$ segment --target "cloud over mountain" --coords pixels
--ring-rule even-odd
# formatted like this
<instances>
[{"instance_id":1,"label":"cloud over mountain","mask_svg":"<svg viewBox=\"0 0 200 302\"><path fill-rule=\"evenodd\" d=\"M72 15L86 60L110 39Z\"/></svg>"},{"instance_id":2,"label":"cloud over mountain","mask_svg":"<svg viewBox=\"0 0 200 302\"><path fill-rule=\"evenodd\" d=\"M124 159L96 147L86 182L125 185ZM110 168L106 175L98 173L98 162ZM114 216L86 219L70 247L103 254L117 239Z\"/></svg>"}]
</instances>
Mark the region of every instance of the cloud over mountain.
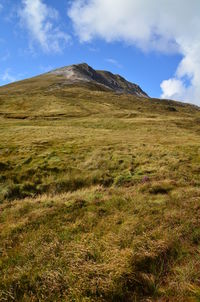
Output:
<instances>
[{"instance_id":1,"label":"cloud over mountain","mask_svg":"<svg viewBox=\"0 0 200 302\"><path fill-rule=\"evenodd\" d=\"M52 51L55 52L59 52L69 39L68 34L63 31L57 26L55 24L59 17L59 14L57 10L51 7L46 4L41 0L22 0L22 6L19 11L19 15L22 23L24 27L28 30L31 38L31 41L39 43L43 50L43 51L48 52Z\"/></svg>"},{"instance_id":2,"label":"cloud over mountain","mask_svg":"<svg viewBox=\"0 0 200 302\"><path fill-rule=\"evenodd\" d=\"M103 38L108 42L115 41L123 41L126 43L135 45L144 51L157 51L170 54L177 53L181 54L183 58L171 79L165 79L161 84L163 98L173 98L200 103L200 40L200 0L163 0L165 1L155 0L150 1L144 0L74 0L68 13L74 25L75 30L81 41L89 41L96 37Z\"/></svg>"}]
</instances>

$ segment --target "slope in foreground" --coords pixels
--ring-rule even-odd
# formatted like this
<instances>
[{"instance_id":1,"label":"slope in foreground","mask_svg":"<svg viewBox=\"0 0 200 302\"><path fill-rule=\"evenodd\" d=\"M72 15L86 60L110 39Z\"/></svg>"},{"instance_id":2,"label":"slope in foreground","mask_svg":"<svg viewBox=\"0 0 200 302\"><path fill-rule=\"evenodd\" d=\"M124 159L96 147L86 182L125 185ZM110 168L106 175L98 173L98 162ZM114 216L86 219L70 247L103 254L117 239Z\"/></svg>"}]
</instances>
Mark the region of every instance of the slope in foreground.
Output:
<instances>
[{"instance_id":1,"label":"slope in foreground","mask_svg":"<svg viewBox=\"0 0 200 302\"><path fill-rule=\"evenodd\" d=\"M199 122L200 114L199 109L189 105L168 101L163 101L130 95L120 94L94 84L72 83L63 86L63 76L50 74L13 84L0 89L0 201L0 300L5 301L175 301L200 301L200 259L200 230L199 226L200 204L200 145L199 140L200 126Z\"/></svg>"}]
</instances>

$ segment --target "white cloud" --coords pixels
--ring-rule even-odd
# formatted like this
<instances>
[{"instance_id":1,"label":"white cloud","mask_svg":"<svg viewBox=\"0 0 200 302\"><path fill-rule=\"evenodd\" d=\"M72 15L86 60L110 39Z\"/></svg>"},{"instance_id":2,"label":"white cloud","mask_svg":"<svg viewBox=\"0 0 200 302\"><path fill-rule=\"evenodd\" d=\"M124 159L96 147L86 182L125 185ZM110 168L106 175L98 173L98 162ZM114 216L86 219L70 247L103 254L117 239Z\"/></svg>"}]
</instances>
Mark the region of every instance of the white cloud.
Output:
<instances>
[{"instance_id":1,"label":"white cloud","mask_svg":"<svg viewBox=\"0 0 200 302\"><path fill-rule=\"evenodd\" d=\"M11 74L11 70L12 69L8 68L4 71L4 73L0 75L0 79L5 83L9 83L14 82L18 79L17 78Z\"/></svg>"},{"instance_id":2,"label":"white cloud","mask_svg":"<svg viewBox=\"0 0 200 302\"><path fill-rule=\"evenodd\" d=\"M173 78L168 80L166 80L161 83L161 87L163 92L162 97L165 98L169 98L181 100L190 101L200 106L200 59L199 55L200 51L200 41L195 40L190 42L184 41L182 44L182 48L183 58L179 65ZM176 91L173 91L175 81L180 82L181 86L178 84ZM200 35L199 38L200 40Z\"/></svg>"},{"instance_id":3,"label":"white cloud","mask_svg":"<svg viewBox=\"0 0 200 302\"><path fill-rule=\"evenodd\" d=\"M200 0L162 0L98 0L74 0L68 13L73 22L75 30L77 34L82 42L89 41L96 37L103 38L108 42L115 41L125 41L126 43L135 45L144 51L159 51L162 53L180 53L183 57L173 77L166 82L166 80L161 83L164 97L182 99L182 100L194 102L200 105L200 42Z\"/></svg>"},{"instance_id":4,"label":"white cloud","mask_svg":"<svg viewBox=\"0 0 200 302\"><path fill-rule=\"evenodd\" d=\"M177 78L171 78L173 79L165 80L161 83L161 86L163 93L161 97L166 99L171 97L172 98L176 99L180 94L185 93L185 88L181 80L175 79Z\"/></svg>"},{"instance_id":5,"label":"white cloud","mask_svg":"<svg viewBox=\"0 0 200 302\"><path fill-rule=\"evenodd\" d=\"M32 42L35 41L39 43L42 48L45 52L60 52L69 40L69 35L61 30L55 24L59 17L58 11L54 9L44 3L43 0L22 0L22 7L19 12L19 14L22 24L28 29Z\"/></svg>"},{"instance_id":6,"label":"white cloud","mask_svg":"<svg viewBox=\"0 0 200 302\"><path fill-rule=\"evenodd\" d=\"M112 58L109 58L105 60L107 61L107 62L113 65L118 68L122 68L122 65L116 60Z\"/></svg>"}]
</instances>

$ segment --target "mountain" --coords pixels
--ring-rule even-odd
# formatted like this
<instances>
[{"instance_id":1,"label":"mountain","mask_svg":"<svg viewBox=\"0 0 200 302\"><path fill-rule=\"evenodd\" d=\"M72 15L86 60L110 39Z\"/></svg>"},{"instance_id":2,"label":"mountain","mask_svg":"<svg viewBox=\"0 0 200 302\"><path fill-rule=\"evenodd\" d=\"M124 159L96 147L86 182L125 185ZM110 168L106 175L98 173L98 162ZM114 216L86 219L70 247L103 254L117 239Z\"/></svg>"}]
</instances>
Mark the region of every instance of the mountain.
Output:
<instances>
[{"instance_id":1,"label":"mountain","mask_svg":"<svg viewBox=\"0 0 200 302\"><path fill-rule=\"evenodd\" d=\"M103 71L95 71L86 64L67 67L26 80L0 87L0 301L35 302L65 301L112 302L196 301L200 301L200 223L200 111L198 107L173 101L150 98L141 95L135 87L119 77Z\"/></svg>"},{"instance_id":2,"label":"mountain","mask_svg":"<svg viewBox=\"0 0 200 302\"><path fill-rule=\"evenodd\" d=\"M95 70L86 63L81 64L73 65L57 69L50 72L49 74L61 76L65 77L65 84L70 83L89 82L104 86L104 87L116 92L121 93L126 93L143 97L149 97L138 85L129 82L119 75L115 75L108 71Z\"/></svg>"}]
</instances>

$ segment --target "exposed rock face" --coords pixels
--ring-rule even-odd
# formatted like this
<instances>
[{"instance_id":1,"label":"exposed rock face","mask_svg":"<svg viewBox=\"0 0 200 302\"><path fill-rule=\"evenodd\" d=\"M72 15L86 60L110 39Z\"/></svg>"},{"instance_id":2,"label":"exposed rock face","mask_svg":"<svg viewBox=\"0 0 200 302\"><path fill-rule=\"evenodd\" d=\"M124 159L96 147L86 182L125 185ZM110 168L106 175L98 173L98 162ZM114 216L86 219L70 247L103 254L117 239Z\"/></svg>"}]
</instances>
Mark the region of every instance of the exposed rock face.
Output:
<instances>
[{"instance_id":1,"label":"exposed rock face","mask_svg":"<svg viewBox=\"0 0 200 302\"><path fill-rule=\"evenodd\" d=\"M73 65L57 69L50 72L50 74L61 75L62 77L63 75L66 80L66 82L72 83L79 82L93 82L97 84L102 85L107 88L113 91L120 93L126 93L148 98L148 95L137 85L130 82L129 82L119 75L112 74L112 73L107 71L95 70L91 67L85 63L74 65Z\"/></svg>"}]
</instances>

